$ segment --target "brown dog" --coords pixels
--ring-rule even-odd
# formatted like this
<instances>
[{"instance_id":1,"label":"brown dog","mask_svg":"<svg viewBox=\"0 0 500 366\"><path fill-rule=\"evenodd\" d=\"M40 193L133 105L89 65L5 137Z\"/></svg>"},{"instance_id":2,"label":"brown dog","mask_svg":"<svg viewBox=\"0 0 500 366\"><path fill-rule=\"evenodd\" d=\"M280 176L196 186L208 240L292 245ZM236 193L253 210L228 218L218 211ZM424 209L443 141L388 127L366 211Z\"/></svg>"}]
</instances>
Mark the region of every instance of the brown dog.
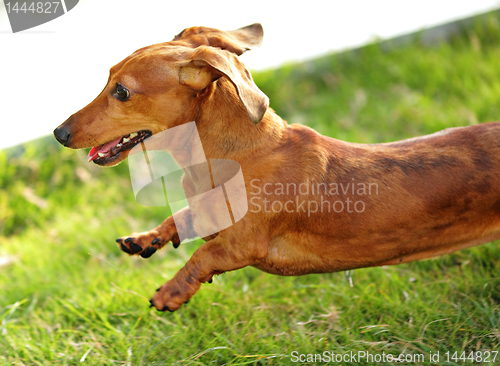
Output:
<instances>
[{"instance_id":1,"label":"brown dog","mask_svg":"<svg viewBox=\"0 0 500 366\"><path fill-rule=\"evenodd\" d=\"M249 211L239 222L208 238L175 277L160 287L150 303L159 310L174 311L190 299L204 282L211 282L212 276L251 265L269 273L283 275L300 275L400 263L436 256L495 240L500 237L500 122L451 129L428 136L392 143L365 145L344 142L323 136L303 125L288 125L268 107L268 99L254 84L250 74L237 56L261 43L263 32L259 23L231 32L202 27L188 28L169 42L142 48L112 68L107 85L96 99L57 128L53 133L61 144L70 148L85 148L98 145L89 152L89 159L102 166L114 165L126 158L131 148L151 135L190 121L195 121L207 159L232 159L241 165L246 187ZM176 248L180 226L194 237L198 229L193 223L193 207L183 210L175 224L171 216L153 230L116 240L124 252L148 257L171 240ZM198 183L186 174L183 179L183 189L197 193Z\"/></svg>"}]
</instances>

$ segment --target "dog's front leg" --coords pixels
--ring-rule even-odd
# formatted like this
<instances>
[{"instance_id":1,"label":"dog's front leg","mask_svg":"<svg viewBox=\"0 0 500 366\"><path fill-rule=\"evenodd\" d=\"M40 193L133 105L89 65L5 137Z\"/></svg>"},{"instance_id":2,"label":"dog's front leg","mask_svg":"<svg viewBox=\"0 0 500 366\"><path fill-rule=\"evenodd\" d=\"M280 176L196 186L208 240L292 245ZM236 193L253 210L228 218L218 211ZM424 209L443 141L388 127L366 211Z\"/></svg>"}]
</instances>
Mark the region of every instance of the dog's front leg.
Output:
<instances>
[{"instance_id":1,"label":"dog's front leg","mask_svg":"<svg viewBox=\"0 0 500 366\"><path fill-rule=\"evenodd\" d=\"M203 282L211 282L213 276L219 274L248 266L263 258L267 255L267 245L264 243L238 243L234 240L223 238L220 233L216 238L207 242L197 249L193 255L183 268L177 272L173 279L161 286L150 301L151 306L161 311L174 311L178 309L192 297L198 290Z\"/></svg>"},{"instance_id":2,"label":"dog's front leg","mask_svg":"<svg viewBox=\"0 0 500 366\"><path fill-rule=\"evenodd\" d=\"M193 227L190 207L187 207L177 212L175 224L172 216L168 217L164 222L154 229L146 232L136 233L116 239L116 241L121 250L131 255L137 254L144 258L148 258L161 248L171 241L174 248L177 248L180 244L178 233L180 231L187 233L189 238L196 237Z\"/></svg>"}]
</instances>

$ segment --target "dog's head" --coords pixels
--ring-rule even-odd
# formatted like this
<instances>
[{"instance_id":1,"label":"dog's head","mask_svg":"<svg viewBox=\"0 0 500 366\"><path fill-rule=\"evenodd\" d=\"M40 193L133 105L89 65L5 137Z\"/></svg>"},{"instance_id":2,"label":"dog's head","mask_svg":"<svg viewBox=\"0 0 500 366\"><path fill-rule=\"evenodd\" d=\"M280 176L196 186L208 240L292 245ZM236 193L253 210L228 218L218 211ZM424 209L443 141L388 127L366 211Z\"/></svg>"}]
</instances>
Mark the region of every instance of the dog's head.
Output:
<instances>
[{"instance_id":1,"label":"dog's head","mask_svg":"<svg viewBox=\"0 0 500 366\"><path fill-rule=\"evenodd\" d=\"M241 103L247 113L242 119L256 124L260 122L268 108L268 98L257 88L248 70L239 60L237 56L259 45L262 41L263 31L260 24L255 24L233 31L224 31L203 27L187 28L171 41L142 48L111 68L107 84L97 98L84 108L70 117L54 131L54 136L64 146L75 149L93 147L89 153L89 160L99 165L108 166L116 165L127 157L130 149L151 135L175 126L194 120L204 99L209 97L212 85L218 78L227 78L233 85L237 94L236 102Z\"/></svg>"}]
</instances>

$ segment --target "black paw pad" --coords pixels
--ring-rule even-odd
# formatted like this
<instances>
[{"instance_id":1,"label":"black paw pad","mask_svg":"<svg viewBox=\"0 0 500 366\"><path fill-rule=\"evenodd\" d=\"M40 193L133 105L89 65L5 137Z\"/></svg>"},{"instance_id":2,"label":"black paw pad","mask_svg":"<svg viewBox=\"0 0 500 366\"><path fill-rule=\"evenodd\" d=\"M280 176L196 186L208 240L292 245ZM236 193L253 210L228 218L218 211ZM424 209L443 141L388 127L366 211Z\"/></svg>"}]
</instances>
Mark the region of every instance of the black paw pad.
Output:
<instances>
[{"instance_id":1,"label":"black paw pad","mask_svg":"<svg viewBox=\"0 0 500 366\"><path fill-rule=\"evenodd\" d=\"M152 242L152 243L150 244L155 245L160 243L160 239L159 238L155 238Z\"/></svg>"},{"instance_id":2,"label":"black paw pad","mask_svg":"<svg viewBox=\"0 0 500 366\"><path fill-rule=\"evenodd\" d=\"M154 307L154 303L153 299L150 299L149 301L150 303L150 307L149 305L150 308Z\"/></svg>"},{"instance_id":3,"label":"black paw pad","mask_svg":"<svg viewBox=\"0 0 500 366\"><path fill-rule=\"evenodd\" d=\"M180 245L180 243L178 242L173 242L172 244L174 249L177 249Z\"/></svg>"},{"instance_id":4,"label":"black paw pad","mask_svg":"<svg viewBox=\"0 0 500 366\"><path fill-rule=\"evenodd\" d=\"M127 248L122 242L120 245L122 251L123 251L129 254L133 254L132 253L129 248Z\"/></svg>"},{"instance_id":5,"label":"black paw pad","mask_svg":"<svg viewBox=\"0 0 500 366\"><path fill-rule=\"evenodd\" d=\"M130 246L131 249L133 253L136 253L141 251L142 249L143 248L139 245L135 243L131 243Z\"/></svg>"},{"instance_id":6,"label":"black paw pad","mask_svg":"<svg viewBox=\"0 0 500 366\"><path fill-rule=\"evenodd\" d=\"M156 251L157 249L153 247L147 247L141 254L140 252L140 256L144 258L148 258L152 256Z\"/></svg>"},{"instance_id":7,"label":"black paw pad","mask_svg":"<svg viewBox=\"0 0 500 366\"><path fill-rule=\"evenodd\" d=\"M213 281L213 278L211 278L207 281L210 285Z\"/></svg>"},{"instance_id":8,"label":"black paw pad","mask_svg":"<svg viewBox=\"0 0 500 366\"><path fill-rule=\"evenodd\" d=\"M170 310L170 309L166 304L161 311L165 311L172 312L172 310Z\"/></svg>"}]
</instances>

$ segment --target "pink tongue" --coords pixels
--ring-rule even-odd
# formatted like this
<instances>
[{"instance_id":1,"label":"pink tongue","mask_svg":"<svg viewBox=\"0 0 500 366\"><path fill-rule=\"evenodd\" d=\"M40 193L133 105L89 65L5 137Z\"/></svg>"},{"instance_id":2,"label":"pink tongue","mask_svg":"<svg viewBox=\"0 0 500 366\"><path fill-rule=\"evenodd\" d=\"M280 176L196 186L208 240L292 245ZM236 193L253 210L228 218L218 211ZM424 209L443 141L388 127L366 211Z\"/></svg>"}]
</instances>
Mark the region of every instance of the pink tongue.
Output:
<instances>
[{"instance_id":1,"label":"pink tongue","mask_svg":"<svg viewBox=\"0 0 500 366\"><path fill-rule=\"evenodd\" d=\"M105 144L98 147L93 147L89 152L88 156L88 160L89 162L94 160L98 157L98 153L106 153L110 149L118 144L122 138L123 137L120 137L110 142Z\"/></svg>"}]
</instances>

